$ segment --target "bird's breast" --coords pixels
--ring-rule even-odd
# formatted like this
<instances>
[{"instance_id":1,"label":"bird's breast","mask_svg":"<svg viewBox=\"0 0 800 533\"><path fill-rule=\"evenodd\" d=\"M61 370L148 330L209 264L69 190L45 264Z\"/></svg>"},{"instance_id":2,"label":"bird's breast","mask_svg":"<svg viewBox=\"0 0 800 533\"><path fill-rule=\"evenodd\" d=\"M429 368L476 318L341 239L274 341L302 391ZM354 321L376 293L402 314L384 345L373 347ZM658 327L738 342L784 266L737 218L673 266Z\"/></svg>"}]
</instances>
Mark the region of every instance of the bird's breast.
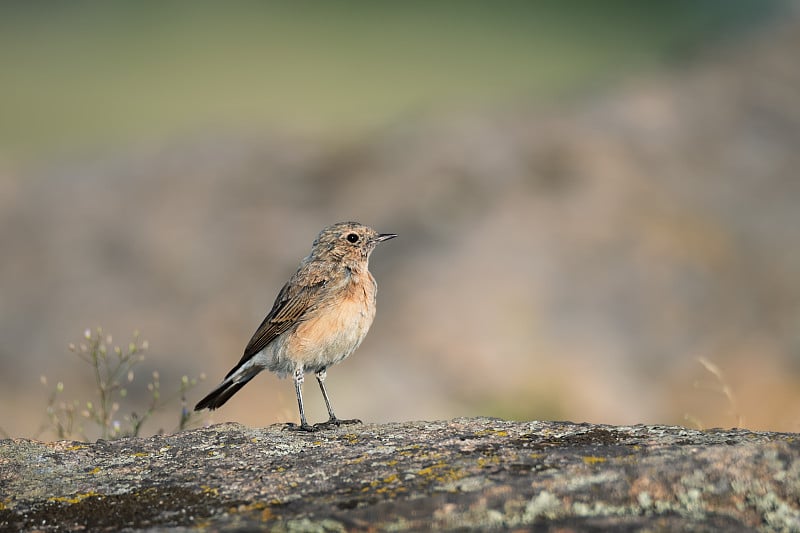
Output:
<instances>
[{"instance_id":1,"label":"bird's breast","mask_svg":"<svg viewBox=\"0 0 800 533\"><path fill-rule=\"evenodd\" d=\"M315 370L335 364L351 354L360 344L366 335L373 321L376 308L375 304L376 286L373 277L368 272L360 275L352 274L349 281L341 289L321 298L315 313L297 325L295 336L297 353L291 354L302 360L307 370Z\"/></svg>"}]
</instances>

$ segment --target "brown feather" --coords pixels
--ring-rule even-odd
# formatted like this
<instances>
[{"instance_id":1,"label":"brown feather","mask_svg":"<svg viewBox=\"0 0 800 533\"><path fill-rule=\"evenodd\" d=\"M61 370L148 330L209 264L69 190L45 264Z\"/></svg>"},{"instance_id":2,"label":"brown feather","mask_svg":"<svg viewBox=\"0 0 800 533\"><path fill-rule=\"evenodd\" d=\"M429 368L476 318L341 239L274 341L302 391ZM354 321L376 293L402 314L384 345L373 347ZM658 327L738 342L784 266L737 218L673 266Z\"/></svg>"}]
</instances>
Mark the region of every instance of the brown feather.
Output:
<instances>
[{"instance_id":1,"label":"brown feather","mask_svg":"<svg viewBox=\"0 0 800 533\"><path fill-rule=\"evenodd\" d=\"M242 357L236 366L227 374L226 378L232 375L243 365L265 348L269 343L303 319L304 314L312 307L312 303L316 300L314 296L325 283L324 279L310 286L297 284L297 275L284 286L275 301L272 308L255 332L245 349Z\"/></svg>"}]
</instances>

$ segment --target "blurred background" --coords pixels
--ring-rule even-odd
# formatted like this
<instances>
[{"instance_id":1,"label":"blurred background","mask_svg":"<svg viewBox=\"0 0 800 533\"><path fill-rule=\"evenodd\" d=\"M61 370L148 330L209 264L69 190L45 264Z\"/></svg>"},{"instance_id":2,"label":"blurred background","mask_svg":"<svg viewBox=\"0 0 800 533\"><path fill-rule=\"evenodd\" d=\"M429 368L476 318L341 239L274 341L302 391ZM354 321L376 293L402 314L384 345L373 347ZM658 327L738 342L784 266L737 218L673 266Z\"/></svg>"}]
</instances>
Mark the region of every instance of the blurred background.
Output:
<instances>
[{"instance_id":1,"label":"blurred background","mask_svg":"<svg viewBox=\"0 0 800 533\"><path fill-rule=\"evenodd\" d=\"M95 379L66 346L99 324L123 346L137 329L151 346L125 401L145 406L149 373L159 370L162 391L176 391L182 375L207 376L186 398L192 406L237 362L249 338L323 225L353 219L401 236L373 254L370 268L379 282L378 313L370 334L355 355L329 372L327 383L338 415L380 421L486 415L518 419L564 419L605 423L661 423L800 431L800 13L792 2L756 0L595 1L523 2L156 3L0 3L0 426L8 436L41 436L48 396L60 380L65 400L91 398ZM292 383L264 373L202 423L236 421L255 426L298 419ZM327 418L314 380L305 384L310 421ZM155 417L142 433L175 428L179 404Z\"/></svg>"}]
</instances>

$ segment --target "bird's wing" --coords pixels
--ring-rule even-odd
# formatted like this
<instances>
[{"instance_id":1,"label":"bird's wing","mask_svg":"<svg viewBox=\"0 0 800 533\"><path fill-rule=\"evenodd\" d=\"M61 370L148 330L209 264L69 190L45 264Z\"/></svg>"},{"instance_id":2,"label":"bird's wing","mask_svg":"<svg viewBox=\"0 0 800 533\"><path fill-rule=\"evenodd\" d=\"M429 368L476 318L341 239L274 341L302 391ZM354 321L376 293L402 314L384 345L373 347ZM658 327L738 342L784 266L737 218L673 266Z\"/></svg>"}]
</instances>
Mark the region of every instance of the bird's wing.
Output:
<instances>
[{"instance_id":1,"label":"bird's wing","mask_svg":"<svg viewBox=\"0 0 800 533\"><path fill-rule=\"evenodd\" d=\"M324 278L311 279L309 284L299 283L296 276L281 289L274 303L272 308L260 325L249 342L240 361L228 374L226 378L236 372L240 367L265 348L269 343L303 319L304 315L312 308L317 300L316 296L322 287L326 285L328 279Z\"/></svg>"}]
</instances>

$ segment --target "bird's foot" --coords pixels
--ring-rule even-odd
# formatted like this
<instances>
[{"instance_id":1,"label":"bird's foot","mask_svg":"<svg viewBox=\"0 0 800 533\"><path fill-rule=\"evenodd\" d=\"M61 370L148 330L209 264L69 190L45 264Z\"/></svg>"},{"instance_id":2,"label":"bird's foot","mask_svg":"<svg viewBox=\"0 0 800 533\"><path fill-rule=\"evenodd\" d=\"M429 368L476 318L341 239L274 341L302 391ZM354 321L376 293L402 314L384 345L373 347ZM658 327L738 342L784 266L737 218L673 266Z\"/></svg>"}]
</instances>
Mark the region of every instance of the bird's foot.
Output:
<instances>
[{"instance_id":1,"label":"bird's foot","mask_svg":"<svg viewBox=\"0 0 800 533\"><path fill-rule=\"evenodd\" d=\"M339 427L343 425L360 424L364 423L358 419L339 419L332 416L328 421L320 423L314 424L313 428L322 429L327 429L333 427Z\"/></svg>"},{"instance_id":2,"label":"bird's foot","mask_svg":"<svg viewBox=\"0 0 800 533\"><path fill-rule=\"evenodd\" d=\"M307 423L296 424L289 422L284 425L284 430L293 431L314 432L319 430L316 424L312 426Z\"/></svg>"}]
</instances>

